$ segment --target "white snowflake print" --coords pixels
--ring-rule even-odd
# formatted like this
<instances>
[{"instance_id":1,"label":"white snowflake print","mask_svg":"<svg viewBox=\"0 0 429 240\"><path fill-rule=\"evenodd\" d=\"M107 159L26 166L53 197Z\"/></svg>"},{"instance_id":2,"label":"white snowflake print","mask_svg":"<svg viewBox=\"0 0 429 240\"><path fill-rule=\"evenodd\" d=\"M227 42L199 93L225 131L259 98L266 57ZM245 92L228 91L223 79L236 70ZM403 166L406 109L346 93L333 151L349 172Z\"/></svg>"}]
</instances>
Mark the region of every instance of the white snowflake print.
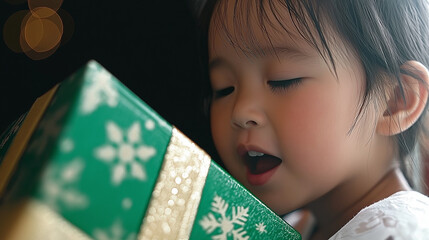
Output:
<instances>
[{"instance_id":1,"label":"white snowflake print","mask_svg":"<svg viewBox=\"0 0 429 240\"><path fill-rule=\"evenodd\" d=\"M38 131L40 131L41 135L32 141L31 145L29 146L28 150L38 156L45 150L49 140L57 137L60 132L62 127L58 123L68 110L68 106L65 105L60 108L54 112L43 118L40 122L38 126Z\"/></svg>"},{"instance_id":2,"label":"white snowflake print","mask_svg":"<svg viewBox=\"0 0 429 240\"><path fill-rule=\"evenodd\" d=\"M106 125L106 129L109 143L95 149L95 154L97 158L111 165L112 165L112 183L115 185L119 185L129 174L131 178L138 179L144 181L147 179L146 172L142 163L146 162L156 154L156 149L153 147L145 145L142 141L141 136L141 127L139 122L134 122L127 131L124 131L113 122L109 120ZM126 171L132 171L129 173Z\"/></svg>"},{"instance_id":3,"label":"white snowflake print","mask_svg":"<svg viewBox=\"0 0 429 240\"><path fill-rule=\"evenodd\" d=\"M214 231L219 228L221 232L220 234L212 236L212 240L227 240L228 236L232 236L234 240L246 240L250 237L245 235L247 234L243 227L247 220L249 208L245 208L241 206L236 207L232 207L232 216L229 217L225 215L229 205L219 196L215 195L214 200L212 203L211 211L212 211L221 217L217 218L211 213L209 213L200 220L199 223L206 232L207 234L211 234ZM238 227L236 230L236 226Z\"/></svg>"},{"instance_id":4,"label":"white snowflake print","mask_svg":"<svg viewBox=\"0 0 429 240\"><path fill-rule=\"evenodd\" d=\"M122 208L125 210L127 210L131 208L133 204L132 199L128 198L124 198L122 201Z\"/></svg>"},{"instance_id":5,"label":"white snowflake print","mask_svg":"<svg viewBox=\"0 0 429 240\"><path fill-rule=\"evenodd\" d=\"M75 187L75 183L79 182L80 175L84 168L84 163L82 159L77 158L67 163L65 166L60 166L53 163L48 166L44 173L42 177L42 191L44 200L54 209L59 209L60 203L68 208L77 209L81 209L85 208L89 205L89 201L87 197L78 191Z\"/></svg>"},{"instance_id":6,"label":"white snowflake print","mask_svg":"<svg viewBox=\"0 0 429 240\"><path fill-rule=\"evenodd\" d=\"M123 228L122 224L120 220L116 220L113 224L109 229L95 229L93 233L94 236L96 240L133 240L137 239L137 234L135 233L131 233L127 235L126 234Z\"/></svg>"},{"instance_id":7,"label":"white snowflake print","mask_svg":"<svg viewBox=\"0 0 429 240\"><path fill-rule=\"evenodd\" d=\"M111 107L116 107L118 103L118 99L119 95L116 89L112 84L112 75L104 69L95 70L95 63L88 65L93 69L91 73L92 75L89 80L88 84L85 88L83 92L83 102L80 108L82 114L89 114L93 112L100 104L104 103Z\"/></svg>"},{"instance_id":8,"label":"white snowflake print","mask_svg":"<svg viewBox=\"0 0 429 240\"><path fill-rule=\"evenodd\" d=\"M149 121L148 119L145 123L145 126L147 130L153 130L155 127L155 123L154 121L149 119Z\"/></svg>"},{"instance_id":9,"label":"white snowflake print","mask_svg":"<svg viewBox=\"0 0 429 240\"><path fill-rule=\"evenodd\" d=\"M260 224L255 224L256 229L260 234L265 233L267 233L266 229L266 225L263 223L258 223Z\"/></svg>"},{"instance_id":10,"label":"white snowflake print","mask_svg":"<svg viewBox=\"0 0 429 240\"><path fill-rule=\"evenodd\" d=\"M64 153L68 153L72 151L74 148L74 144L73 140L69 138L66 138L62 140L60 144L60 151Z\"/></svg>"}]
</instances>

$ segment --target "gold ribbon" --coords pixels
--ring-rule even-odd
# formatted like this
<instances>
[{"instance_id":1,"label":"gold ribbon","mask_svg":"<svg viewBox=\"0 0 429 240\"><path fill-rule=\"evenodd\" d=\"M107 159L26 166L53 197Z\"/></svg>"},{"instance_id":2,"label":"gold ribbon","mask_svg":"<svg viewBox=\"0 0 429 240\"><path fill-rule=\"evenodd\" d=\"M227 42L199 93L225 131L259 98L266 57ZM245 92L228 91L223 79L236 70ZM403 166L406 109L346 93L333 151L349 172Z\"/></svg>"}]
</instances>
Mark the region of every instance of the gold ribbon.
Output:
<instances>
[{"instance_id":1,"label":"gold ribbon","mask_svg":"<svg viewBox=\"0 0 429 240\"><path fill-rule=\"evenodd\" d=\"M29 111L23 123L12 142L3 160L2 164L0 164L0 199L2 198L7 185L26 147L30 138L48 106L56 92L59 85L58 84L49 91L40 97L36 99L36 100Z\"/></svg>"},{"instance_id":2,"label":"gold ribbon","mask_svg":"<svg viewBox=\"0 0 429 240\"><path fill-rule=\"evenodd\" d=\"M178 130L173 128L172 135L156 185L152 194L151 200L139 233L138 240L175 239L189 239L203 190L210 165L211 158L195 144Z\"/></svg>"},{"instance_id":3,"label":"gold ribbon","mask_svg":"<svg viewBox=\"0 0 429 240\"><path fill-rule=\"evenodd\" d=\"M0 225L1 239L12 240L31 240L29 239L42 240L91 240L88 236L75 226L70 223L57 213L44 204L34 199L28 199L18 202L20 203L10 203L0 206Z\"/></svg>"}]
</instances>

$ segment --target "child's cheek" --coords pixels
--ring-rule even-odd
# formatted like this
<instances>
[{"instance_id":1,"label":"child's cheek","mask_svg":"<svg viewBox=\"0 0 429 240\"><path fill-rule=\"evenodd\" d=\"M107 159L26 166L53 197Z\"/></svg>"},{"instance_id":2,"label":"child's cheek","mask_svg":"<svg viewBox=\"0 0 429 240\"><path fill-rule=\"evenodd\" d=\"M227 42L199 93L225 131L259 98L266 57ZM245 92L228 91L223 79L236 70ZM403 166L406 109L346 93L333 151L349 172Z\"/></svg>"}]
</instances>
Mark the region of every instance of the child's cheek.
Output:
<instances>
[{"instance_id":1,"label":"child's cheek","mask_svg":"<svg viewBox=\"0 0 429 240\"><path fill-rule=\"evenodd\" d=\"M226 105L217 104L213 104L211 108L211 130L214 143L217 150L223 162L229 171L230 171L234 174L240 172L238 168L237 160L232 156L236 153L232 151L234 151L236 145L231 127L231 117L229 113L230 111L230 107ZM239 176L234 175L237 179Z\"/></svg>"},{"instance_id":2,"label":"child's cheek","mask_svg":"<svg viewBox=\"0 0 429 240\"><path fill-rule=\"evenodd\" d=\"M284 124L277 124L281 129L278 131L281 132L279 141L284 149L286 160L292 169L302 173L314 177L318 176L322 179L337 169L345 167L341 159L345 158L349 148L350 148L347 133L352 125L353 115L352 101L347 98L345 93L339 90L344 90L333 84L327 86L320 84L320 86L312 86L302 90L303 94L296 94L292 102L297 104L285 103L281 108L290 110L283 113Z\"/></svg>"}]
</instances>

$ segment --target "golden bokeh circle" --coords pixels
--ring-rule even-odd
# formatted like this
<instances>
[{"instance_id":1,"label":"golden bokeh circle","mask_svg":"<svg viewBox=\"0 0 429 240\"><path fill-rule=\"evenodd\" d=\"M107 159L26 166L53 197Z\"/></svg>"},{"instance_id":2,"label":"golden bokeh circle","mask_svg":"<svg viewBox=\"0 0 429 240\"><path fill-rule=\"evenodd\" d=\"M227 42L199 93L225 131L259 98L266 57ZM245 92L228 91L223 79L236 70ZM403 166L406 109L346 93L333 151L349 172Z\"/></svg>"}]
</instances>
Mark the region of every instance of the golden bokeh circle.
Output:
<instances>
[{"instance_id":1,"label":"golden bokeh circle","mask_svg":"<svg viewBox=\"0 0 429 240\"><path fill-rule=\"evenodd\" d=\"M45 33L44 32L44 28L43 24L42 19L34 17L35 16L31 15L26 22L24 26L22 34L24 35L24 38L26 42L31 49L36 49L42 40L43 37Z\"/></svg>"},{"instance_id":2,"label":"golden bokeh circle","mask_svg":"<svg viewBox=\"0 0 429 240\"><path fill-rule=\"evenodd\" d=\"M33 60L38 60L46 58L53 54L59 46L60 44L63 33L63 25L61 17L55 12L51 15L46 15L44 13L53 11L44 7L33 9L23 21L21 29L20 45L24 53ZM42 15L46 17L41 18Z\"/></svg>"},{"instance_id":3,"label":"golden bokeh circle","mask_svg":"<svg viewBox=\"0 0 429 240\"><path fill-rule=\"evenodd\" d=\"M6 21L3 27L3 39L7 47L16 53L19 53L23 51L20 44L21 28L22 23L29 17L29 10L23 10L16 12L10 16L9 17Z\"/></svg>"},{"instance_id":4,"label":"golden bokeh circle","mask_svg":"<svg viewBox=\"0 0 429 240\"><path fill-rule=\"evenodd\" d=\"M51 9L53 11L40 11L37 13L41 18L46 17L50 17L48 16L53 15L53 12L57 12L60 8L62 4L63 0L28 0L28 6L29 8L32 12L39 8Z\"/></svg>"},{"instance_id":5,"label":"golden bokeh circle","mask_svg":"<svg viewBox=\"0 0 429 240\"><path fill-rule=\"evenodd\" d=\"M63 32L63 25L61 17L55 12L54 14L44 18L38 18L40 12L48 12L45 7L41 7L32 11L32 15L28 18L27 22L25 23L24 32L25 39L28 44L30 48L37 52L43 52L48 51L53 48L60 43Z\"/></svg>"},{"instance_id":6,"label":"golden bokeh circle","mask_svg":"<svg viewBox=\"0 0 429 240\"><path fill-rule=\"evenodd\" d=\"M22 34L20 40L21 47L23 48L23 51L30 59L35 60L41 60L47 58L56 52L56 51L60 45L61 44L58 44L48 51L44 52L37 52L29 47L25 39L24 34Z\"/></svg>"},{"instance_id":7,"label":"golden bokeh circle","mask_svg":"<svg viewBox=\"0 0 429 240\"><path fill-rule=\"evenodd\" d=\"M3 27L3 39L7 47L14 52L19 53L24 52L30 58L34 60L38 60L46 58L53 54L57 50L59 46L70 40L74 30L74 21L70 14L60 8L64 0L28 0L29 10L22 10L14 13L7 19ZM25 2L27 0L4 0L11 4L17 4Z\"/></svg>"}]
</instances>

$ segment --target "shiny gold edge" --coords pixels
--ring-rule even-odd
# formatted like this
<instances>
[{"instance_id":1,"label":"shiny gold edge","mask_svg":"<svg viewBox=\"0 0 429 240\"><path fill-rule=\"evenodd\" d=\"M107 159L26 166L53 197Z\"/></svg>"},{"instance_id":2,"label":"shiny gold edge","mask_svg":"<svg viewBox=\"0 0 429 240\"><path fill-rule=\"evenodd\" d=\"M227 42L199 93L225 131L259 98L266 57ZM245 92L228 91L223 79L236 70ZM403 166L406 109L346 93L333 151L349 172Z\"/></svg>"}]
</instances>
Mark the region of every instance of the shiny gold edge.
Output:
<instances>
[{"instance_id":1,"label":"shiny gold edge","mask_svg":"<svg viewBox=\"0 0 429 240\"><path fill-rule=\"evenodd\" d=\"M210 156L201 149L177 129L173 128L172 135L156 185L145 217L142 224L138 238L139 240L172 239L189 239L207 176L211 160Z\"/></svg>"},{"instance_id":2,"label":"shiny gold edge","mask_svg":"<svg viewBox=\"0 0 429 240\"><path fill-rule=\"evenodd\" d=\"M27 200L22 200L17 203L10 203L0 206L0 216L8 216L6 217L0 217L0 225L1 239L12 240L27 240L32 239L55 240L91 240L88 236L49 207L35 199L25 199Z\"/></svg>"},{"instance_id":3,"label":"shiny gold edge","mask_svg":"<svg viewBox=\"0 0 429 240\"><path fill-rule=\"evenodd\" d=\"M22 155L36 127L50 103L57 90L59 85L57 84L49 91L40 97L36 99L36 100L30 109L20 128L12 142L4 157L3 162L0 166L0 199L2 198L7 185L10 179L14 172L18 162Z\"/></svg>"}]
</instances>

